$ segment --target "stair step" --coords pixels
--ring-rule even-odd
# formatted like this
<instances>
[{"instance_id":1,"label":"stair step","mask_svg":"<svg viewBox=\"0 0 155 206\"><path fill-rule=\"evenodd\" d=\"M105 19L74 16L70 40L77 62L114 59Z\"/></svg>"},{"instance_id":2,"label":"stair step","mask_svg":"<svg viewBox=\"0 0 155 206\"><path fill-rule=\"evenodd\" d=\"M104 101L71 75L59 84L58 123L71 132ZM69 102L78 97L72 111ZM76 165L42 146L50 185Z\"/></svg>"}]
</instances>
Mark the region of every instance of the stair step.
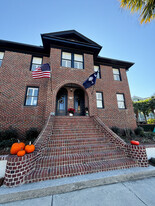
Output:
<instances>
[{"instance_id":1,"label":"stair step","mask_svg":"<svg viewBox=\"0 0 155 206\"><path fill-rule=\"evenodd\" d=\"M64 139L69 139L84 138L91 138L89 137L97 138L104 137L104 134L100 133L101 134L91 133L76 133L74 134L50 134L52 135L51 138L54 139L55 138L56 139L64 137Z\"/></svg>"},{"instance_id":2,"label":"stair step","mask_svg":"<svg viewBox=\"0 0 155 206\"><path fill-rule=\"evenodd\" d=\"M53 147L45 148L43 152L43 154L48 156L55 155L70 154L75 153L91 152L107 150L114 150L116 149L115 145L114 145L110 143L106 143L102 144L94 144L80 145L76 146L78 145L71 146L65 147L67 146L61 147Z\"/></svg>"},{"instance_id":3,"label":"stair step","mask_svg":"<svg viewBox=\"0 0 155 206\"><path fill-rule=\"evenodd\" d=\"M120 159L124 157L124 153L123 151L115 150L113 151L106 151L98 152L82 153L78 154L78 153L62 155L52 156L46 156L42 157L38 160L36 164L36 168L46 168L55 166L76 164L78 163L82 164L94 161L107 160L117 159L120 158Z\"/></svg>"},{"instance_id":4,"label":"stair step","mask_svg":"<svg viewBox=\"0 0 155 206\"><path fill-rule=\"evenodd\" d=\"M84 138L68 139L62 139L64 138L58 139L53 139L48 142L47 147L55 147L70 146L74 145L76 146L80 145L93 144L100 144L107 143L110 141L107 139L102 137L100 138Z\"/></svg>"},{"instance_id":5,"label":"stair step","mask_svg":"<svg viewBox=\"0 0 155 206\"><path fill-rule=\"evenodd\" d=\"M94 173L104 171L112 170L117 169L121 169L133 167L136 167L137 165L134 161L128 158L124 158L124 159L111 160L105 161L91 162L83 164L78 164L70 165L60 166L49 168L45 168L37 169L35 170L25 177L25 181L26 183L39 181L43 180L54 179L65 177L73 176L77 175L81 175L90 173Z\"/></svg>"},{"instance_id":6,"label":"stair step","mask_svg":"<svg viewBox=\"0 0 155 206\"><path fill-rule=\"evenodd\" d=\"M95 133L96 134L97 133L98 134L102 132L98 129L96 127L95 129L93 128L94 129L90 128L89 129L87 128L81 128L77 129L73 128L68 129L64 128L66 129L55 129L54 127L53 132L53 134L70 134L81 133L79 134L84 133L89 133L87 132L91 133Z\"/></svg>"}]
</instances>

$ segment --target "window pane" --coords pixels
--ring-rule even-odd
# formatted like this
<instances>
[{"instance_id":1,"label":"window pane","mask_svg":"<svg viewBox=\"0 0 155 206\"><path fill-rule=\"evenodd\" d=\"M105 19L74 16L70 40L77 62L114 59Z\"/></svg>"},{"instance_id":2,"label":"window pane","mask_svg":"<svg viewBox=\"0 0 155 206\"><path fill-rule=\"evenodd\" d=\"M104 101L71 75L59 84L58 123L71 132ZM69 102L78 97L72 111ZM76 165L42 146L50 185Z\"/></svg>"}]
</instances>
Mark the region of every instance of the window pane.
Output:
<instances>
[{"instance_id":1,"label":"window pane","mask_svg":"<svg viewBox=\"0 0 155 206\"><path fill-rule=\"evenodd\" d=\"M33 88L28 88L27 95L28 96L32 96L33 92Z\"/></svg>"},{"instance_id":2,"label":"window pane","mask_svg":"<svg viewBox=\"0 0 155 206\"><path fill-rule=\"evenodd\" d=\"M103 108L103 106L102 101L97 101L97 108Z\"/></svg>"},{"instance_id":3,"label":"window pane","mask_svg":"<svg viewBox=\"0 0 155 206\"><path fill-rule=\"evenodd\" d=\"M120 101L124 101L124 97L123 94L117 94L117 100Z\"/></svg>"},{"instance_id":4,"label":"window pane","mask_svg":"<svg viewBox=\"0 0 155 206\"><path fill-rule=\"evenodd\" d=\"M31 103L32 97L27 96L26 103L26 105L31 105Z\"/></svg>"},{"instance_id":5,"label":"window pane","mask_svg":"<svg viewBox=\"0 0 155 206\"><path fill-rule=\"evenodd\" d=\"M117 69L113 69L113 74L118 74L119 76L119 70Z\"/></svg>"},{"instance_id":6,"label":"window pane","mask_svg":"<svg viewBox=\"0 0 155 206\"><path fill-rule=\"evenodd\" d=\"M100 73L99 66L94 66L94 71L97 72L98 70L97 76L98 80L100 77Z\"/></svg>"},{"instance_id":7,"label":"window pane","mask_svg":"<svg viewBox=\"0 0 155 206\"><path fill-rule=\"evenodd\" d=\"M83 62L83 56L78 54L74 54L74 59L75 61L79 61Z\"/></svg>"},{"instance_id":8,"label":"window pane","mask_svg":"<svg viewBox=\"0 0 155 206\"><path fill-rule=\"evenodd\" d=\"M42 64L42 58L37 57L33 57L33 59L32 63L38 64Z\"/></svg>"},{"instance_id":9,"label":"window pane","mask_svg":"<svg viewBox=\"0 0 155 206\"><path fill-rule=\"evenodd\" d=\"M79 62L76 62L75 60L74 64L74 68L83 69L83 63Z\"/></svg>"},{"instance_id":10,"label":"window pane","mask_svg":"<svg viewBox=\"0 0 155 206\"><path fill-rule=\"evenodd\" d=\"M4 55L4 52L0 52L0 59L3 59Z\"/></svg>"},{"instance_id":11,"label":"window pane","mask_svg":"<svg viewBox=\"0 0 155 206\"><path fill-rule=\"evenodd\" d=\"M0 60L0 68L2 64L2 60Z\"/></svg>"},{"instance_id":12,"label":"window pane","mask_svg":"<svg viewBox=\"0 0 155 206\"><path fill-rule=\"evenodd\" d=\"M99 66L94 66L94 70L95 72L99 71Z\"/></svg>"},{"instance_id":13,"label":"window pane","mask_svg":"<svg viewBox=\"0 0 155 206\"><path fill-rule=\"evenodd\" d=\"M98 100L102 100L102 93L96 93L96 99Z\"/></svg>"},{"instance_id":14,"label":"window pane","mask_svg":"<svg viewBox=\"0 0 155 206\"><path fill-rule=\"evenodd\" d=\"M67 60L62 60L62 66L65 67L71 67L71 61Z\"/></svg>"},{"instance_id":15,"label":"window pane","mask_svg":"<svg viewBox=\"0 0 155 206\"><path fill-rule=\"evenodd\" d=\"M114 75L114 80L119 81L120 81L120 76L118 75Z\"/></svg>"},{"instance_id":16,"label":"window pane","mask_svg":"<svg viewBox=\"0 0 155 206\"><path fill-rule=\"evenodd\" d=\"M62 57L63 59L67 59L71 60L71 53L65 52L62 53Z\"/></svg>"},{"instance_id":17,"label":"window pane","mask_svg":"<svg viewBox=\"0 0 155 206\"><path fill-rule=\"evenodd\" d=\"M125 107L125 106L124 102L118 102L118 108L120 108L124 109Z\"/></svg>"},{"instance_id":18,"label":"window pane","mask_svg":"<svg viewBox=\"0 0 155 206\"><path fill-rule=\"evenodd\" d=\"M33 97L32 101L32 105L35 105L33 106L37 105L37 97Z\"/></svg>"},{"instance_id":19,"label":"window pane","mask_svg":"<svg viewBox=\"0 0 155 206\"><path fill-rule=\"evenodd\" d=\"M38 88L37 88L35 89L34 90L34 96L38 96Z\"/></svg>"},{"instance_id":20,"label":"window pane","mask_svg":"<svg viewBox=\"0 0 155 206\"><path fill-rule=\"evenodd\" d=\"M32 64L31 71L35 71L36 69L37 68L41 66L42 65Z\"/></svg>"}]
</instances>

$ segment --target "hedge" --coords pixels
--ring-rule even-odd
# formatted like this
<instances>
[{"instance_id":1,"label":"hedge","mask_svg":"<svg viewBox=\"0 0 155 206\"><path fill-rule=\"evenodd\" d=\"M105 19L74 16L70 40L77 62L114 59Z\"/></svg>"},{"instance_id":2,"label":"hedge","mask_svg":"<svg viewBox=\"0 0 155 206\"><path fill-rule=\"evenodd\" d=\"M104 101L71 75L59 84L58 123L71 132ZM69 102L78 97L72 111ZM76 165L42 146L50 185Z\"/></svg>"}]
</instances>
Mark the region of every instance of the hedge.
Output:
<instances>
[{"instance_id":1,"label":"hedge","mask_svg":"<svg viewBox=\"0 0 155 206\"><path fill-rule=\"evenodd\" d=\"M139 124L141 125L137 125L143 128L145 132L146 130L146 132L149 131L153 131L155 127L155 124L144 124L146 125Z\"/></svg>"}]
</instances>

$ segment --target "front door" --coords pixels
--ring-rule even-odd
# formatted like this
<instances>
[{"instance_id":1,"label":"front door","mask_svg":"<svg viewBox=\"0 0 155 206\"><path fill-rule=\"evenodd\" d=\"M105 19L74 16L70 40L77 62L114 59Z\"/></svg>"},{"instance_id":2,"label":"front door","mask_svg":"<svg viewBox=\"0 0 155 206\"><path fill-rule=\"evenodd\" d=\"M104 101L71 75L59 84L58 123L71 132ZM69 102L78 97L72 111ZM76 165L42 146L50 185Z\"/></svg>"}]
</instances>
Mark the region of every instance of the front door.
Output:
<instances>
[{"instance_id":1,"label":"front door","mask_svg":"<svg viewBox=\"0 0 155 206\"><path fill-rule=\"evenodd\" d=\"M64 116L67 115L67 90L64 88L60 89L60 90L57 95L57 104L56 109L57 107L56 111L56 115L60 116Z\"/></svg>"},{"instance_id":2,"label":"front door","mask_svg":"<svg viewBox=\"0 0 155 206\"><path fill-rule=\"evenodd\" d=\"M84 116L85 114L85 106L84 95L84 91L80 89L76 89L74 93L74 101L75 115L78 116Z\"/></svg>"}]
</instances>

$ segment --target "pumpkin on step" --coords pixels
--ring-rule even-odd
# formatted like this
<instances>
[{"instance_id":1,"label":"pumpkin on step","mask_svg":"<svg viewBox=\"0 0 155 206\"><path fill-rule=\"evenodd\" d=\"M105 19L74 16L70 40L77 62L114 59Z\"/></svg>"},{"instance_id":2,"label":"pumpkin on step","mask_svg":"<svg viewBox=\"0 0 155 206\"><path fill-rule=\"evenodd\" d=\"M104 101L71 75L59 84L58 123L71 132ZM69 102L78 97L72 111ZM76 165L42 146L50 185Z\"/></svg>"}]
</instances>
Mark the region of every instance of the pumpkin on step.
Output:
<instances>
[{"instance_id":1,"label":"pumpkin on step","mask_svg":"<svg viewBox=\"0 0 155 206\"><path fill-rule=\"evenodd\" d=\"M16 155L18 151L22 150L21 149L21 145L20 147L19 143L14 143L11 148L10 152L12 155Z\"/></svg>"},{"instance_id":2,"label":"pumpkin on step","mask_svg":"<svg viewBox=\"0 0 155 206\"><path fill-rule=\"evenodd\" d=\"M24 150L25 147L25 143L21 142L19 142L20 147Z\"/></svg>"},{"instance_id":3,"label":"pumpkin on step","mask_svg":"<svg viewBox=\"0 0 155 206\"><path fill-rule=\"evenodd\" d=\"M32 153L35 149L35 147L32 143L31 145L31 141L30 140L29 145L26 145L25 148L26 153Z\"/></svg>"},{"instance_id":4,"label":"pumpkin on step","mask_svg":"<svg viewBox=\"0 0 155 206\"><path fill-rule=\"evenodd\" d=\"M18 151L17 156L19 157L24 156L26 152L25 151L24 149L23 151L22 147L20 151Z\"/></svg>"},{"instance_id":5,"label":"pumpkin on step","mask_svg":"<svg viewBox=\"0 0 155 206\"><path fill-rule=\"evenodd\" d=\"M22 141L21 143L18 139L18 143L14 143L11 148L10 152L12 155L16 155L19 150L20 152L21 148L24 149L25 147L25 145Z\"/></svg>"}]
</instances>

